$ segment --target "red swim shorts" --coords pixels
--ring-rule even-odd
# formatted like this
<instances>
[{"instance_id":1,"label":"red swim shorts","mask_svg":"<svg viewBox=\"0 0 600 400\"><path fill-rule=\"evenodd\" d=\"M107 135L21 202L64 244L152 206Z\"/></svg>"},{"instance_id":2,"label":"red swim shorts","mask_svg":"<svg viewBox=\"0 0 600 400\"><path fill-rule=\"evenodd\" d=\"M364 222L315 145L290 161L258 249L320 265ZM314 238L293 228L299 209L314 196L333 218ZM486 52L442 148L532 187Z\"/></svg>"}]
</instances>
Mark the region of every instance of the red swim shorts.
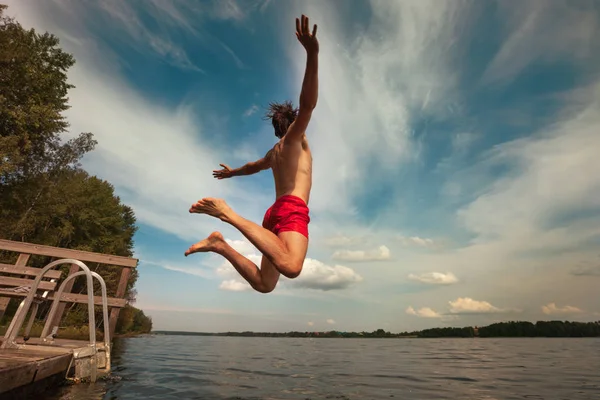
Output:
<instances>
[{"instance_id":1,"label":"red swim shorts","mask_svg":"<svg viewBox=\"0 0 600 400\"><path fill-rule=\"evenodd\" d=\"M308 225L310 221L309 210L306 203L299 197L291 195L284 195L277 199L273 205L266 211L263 221L262 226L277 235L279 232L292 231L298 232L308 238Z\"/></svg>"}]
</instances>

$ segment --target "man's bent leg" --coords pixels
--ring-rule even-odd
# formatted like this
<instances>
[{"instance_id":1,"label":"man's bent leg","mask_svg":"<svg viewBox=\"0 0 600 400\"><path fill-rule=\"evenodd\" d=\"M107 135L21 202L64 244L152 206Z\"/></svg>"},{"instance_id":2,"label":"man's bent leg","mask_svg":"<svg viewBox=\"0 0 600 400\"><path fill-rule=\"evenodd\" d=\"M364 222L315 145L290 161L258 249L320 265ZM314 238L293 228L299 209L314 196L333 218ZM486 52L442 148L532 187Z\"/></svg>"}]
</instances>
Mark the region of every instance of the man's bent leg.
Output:
<instances>
[{"instance_id":1,"label":"man's bent leg","mask_svg":"<svg viewBox=\"0 0 600 400\"><path fill-rule=\"evenodd\" d=\"M219 232L214 232L207 238L191 246L185 254L186 256L198 252L213 252L221 255L227 259L244 279L249 283L252 288L261 293L268 293L272 291L277 284L279 277L279 273L269 261L263 257L260 269L251 261L240 254L227 243Z\"/></svg>"},{"instance_id":2,"label":"man's bent leg","mask_svg":"<svg viewBox=\"0 0 600 400\"><path fill-rule=\"evenodd\" d=\"M307 251L308 245L308 239L300 233L291 231L281 232L277 235L267 229L232 212L231 217L223 222L227 222L236 228L267 258L280 273L289 278L295 278L300 274Z\"/></svg>"},{"instance_id":3,"label":"man's bent leg","mask_svg":"<svg viewBox=\"0 0 600 400\"><path fill-rule=\"evenodd\" d=\"M239 230L273 265L280 273L289 278L295 278L300 274L308 246L308 238L297 232L290 231L280 232L279 236L257 224L242 217L236 213L221 199L206 198L208 199L203 199L192 206L189 212L200 213L204 213L216 217L230 224Z\"/></svg>"}]
</instances>

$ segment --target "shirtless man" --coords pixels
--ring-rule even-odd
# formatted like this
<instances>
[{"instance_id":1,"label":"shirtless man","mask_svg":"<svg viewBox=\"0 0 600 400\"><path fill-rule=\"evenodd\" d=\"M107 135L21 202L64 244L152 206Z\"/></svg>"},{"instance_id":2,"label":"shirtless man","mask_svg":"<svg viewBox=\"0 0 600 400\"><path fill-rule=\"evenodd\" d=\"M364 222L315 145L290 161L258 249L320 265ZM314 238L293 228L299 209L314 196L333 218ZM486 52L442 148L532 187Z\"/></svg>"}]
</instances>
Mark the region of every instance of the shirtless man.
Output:
<instances>
[{"instance_id":1,"label":"shirtless man","mask_svg":"<svg viewBox=\"0 0 600 400\"><path fill-rule=\"evenodd\" d=\"M221 255L229 261L246 281L258 292L268 293L274 290L281 274L289 278L295 278L300 274L308 247L308 225L310 221L308 205L312 181L312 158L305 132L317 103L318 91L318 59L319 45L316 37L317 25L310 34L308 17L302 15L301 20L296 19L296 36L307 52L306 68L297 111L290 102L279 104L271 104L267 115L272 121L276 136L281 140L261 159L233 170L222 163L222 170L213 171L213 176L218 179L254 174L270 168L273 172L276 192L276 201L267 211L263 220L262 227L237 215L222 199L204 198L191 206L189 213L208 214L234 226L263 254L260 268L239 253L226 243L220 232L214 232L207 238L191 246L186 252L186 256L198 252L213 252Z\"/></svg>"}]
</instances>

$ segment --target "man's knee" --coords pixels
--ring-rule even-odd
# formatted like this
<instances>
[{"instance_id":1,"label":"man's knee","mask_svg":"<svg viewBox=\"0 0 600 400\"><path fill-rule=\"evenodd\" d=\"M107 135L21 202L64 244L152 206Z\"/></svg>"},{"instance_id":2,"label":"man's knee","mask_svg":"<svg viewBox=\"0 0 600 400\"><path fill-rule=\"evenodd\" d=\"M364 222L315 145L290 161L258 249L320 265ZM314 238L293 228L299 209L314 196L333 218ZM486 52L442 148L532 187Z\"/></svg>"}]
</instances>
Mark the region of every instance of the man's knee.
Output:
<instances>
[{"instance_id":1,"label":"man's knee","mask_svg":"<svg viewBox=\"0 0 600 400\"><path fill-rule=\"evenodd\" d=\"M260 293L267 294L271 292L275 289L276 285L277 284L262 284L255 287L253 288Z\"/></svg>"},{"instance_id":2,"label":"man's knee","mask_svg":"<svg viewBox=\"0 0 600 400\"><path fill-rule=\"evenodd\" d=\"M290 279L293 279L299 276L302 270L303 264L303 262L293 261L291 260L284 263L281 266L280 272L286 277Z\"/></svg>"}]
</instances>

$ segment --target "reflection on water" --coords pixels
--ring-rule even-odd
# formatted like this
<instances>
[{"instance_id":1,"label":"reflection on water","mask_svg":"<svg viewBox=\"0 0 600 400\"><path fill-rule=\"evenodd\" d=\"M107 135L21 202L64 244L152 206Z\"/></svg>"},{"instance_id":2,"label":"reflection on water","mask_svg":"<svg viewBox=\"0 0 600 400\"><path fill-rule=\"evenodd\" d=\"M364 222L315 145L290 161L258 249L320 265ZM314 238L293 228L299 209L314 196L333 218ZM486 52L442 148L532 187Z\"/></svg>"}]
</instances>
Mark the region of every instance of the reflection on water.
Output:
<instances>
[{"instance_id":1,"label":"reflection on water","mask_svg":"<svg viewBox=\"0 0 600 400\"><path fill-rule=\"evenodd\" d=\"M76 385L62 388L41 400L201 399L504 399L600 399L600 339L327 339L203 337L181 336L148 336L116 340L113 352L113 378L93 385Z\"/></svg>"}]
</instances>

